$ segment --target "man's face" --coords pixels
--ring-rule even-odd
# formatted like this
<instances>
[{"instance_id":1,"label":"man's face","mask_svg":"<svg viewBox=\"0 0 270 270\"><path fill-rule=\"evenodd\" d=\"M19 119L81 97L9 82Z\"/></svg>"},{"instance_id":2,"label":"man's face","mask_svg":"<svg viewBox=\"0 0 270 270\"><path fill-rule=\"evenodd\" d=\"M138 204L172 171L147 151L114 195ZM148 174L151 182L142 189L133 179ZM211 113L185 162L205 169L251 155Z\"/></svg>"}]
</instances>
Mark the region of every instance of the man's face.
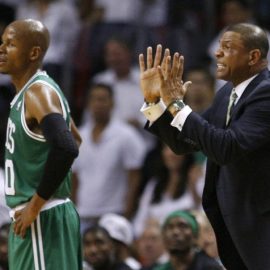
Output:
<instances>
[{"instance_id":1,"label":"man's face","mask_svg":"<svg viewBox=\"0 0 270 270\"><path fill-rule=\"evenodd\" d=\"M188 73L186 77L186 81L192 81L192 83L189 88L185 95L185 101L192 109L193 110L200 113L207 109L211 104L213 100L214 94L214 88L211 81L210 80L204 72L199 70L195 70L188 72Z\"/></svg>"},{"instance_id":2,"label":"man's face","mask_svg":"<svg viewBox=\"0 0 270 270\"><path fill-rule=\"evenodd\" d=\"M104 267L109 265L110 263L111 258L113 250L113 246L111 240L102 231L98 231L96 232L90 232L86 234L83 243L84 255L84 259L91 265L96 269L101 269Z\"/></svg>"},{"instance_id":3,"label":"man's face","mask_svg":"<svg viewBox=\"0 0 270 270\"><path fill-rule=\"evenodd\" d=\"M9 74L11 75L19 73L23 71L27 65L28 61L28 56L29 56L28 52L30 52L27 42L22 36L17 28L12 26L7 27L2 36L2 42L0 48L0 72L5 74Z\"/></svg>"},{"instance_id":4,"label":"man's face","mask_svg":"<svg viewBox=\"0 0 270 270\"><path fill-rule=\"evenodd\" d=\"M96 121L99 122L107 121L110 117L113 106L113 98L112 98L107 90L101 87L97 87L97 88L92 89L90 94L88 106L89 110Z\"/></svg>"},{"instance_id":5,"label":"man's face","mask_svg":"<svg viewBox=\"0 0 270 270\"><path fill-rule=\"evenodd\" d=\"M154 264L159 257L165 252L164 247L162 239L162 235L160 229L157 224L156 226L152 225L145 229L138 241L138 251L139 255L143 258L145 264L150 265Z\"/></svg>"},{"instance_id":6,"label":"man's face","mask_svg":"<svg viewBox=\"0 0 270 270\"><path fill-rule=\"evenodd\" d=\"M236 85L249 78L248 72L250 67L249 64L250 58L249 50L245 47L242 39L241 38L241 34L229 31L224 33L220 41L220 46L216 53L217 63L217 78L222 80L231 81L235 85Z\"/></svg>"},{"instance_id":7,"label":"man's face","mask_svg":"<svg viewBox=\"0 0 270 270\"><path fill-rule=\"evenodd\" d=\"M195 237L194 237L192 229L190 225L184 218L178 217L174 217L169 220L163 229L163 237L165 245L167 249L170 253L180 253L188 251L192 248L195 241Z\"/></svg>"},{"instance_id":8,"label":"man's face","mask_svg":"<svg viewBox=\"0 0 270 270\"><path fill-rule=\"evenodd\" d=\"M105 48L105 59L107 66L114 70L117 74L119 73L120 75L124 73L128 72L131 64L131 54L129 50L123 45L116 41L110 40L107 44Z\"/></svg>"}]
</instances>

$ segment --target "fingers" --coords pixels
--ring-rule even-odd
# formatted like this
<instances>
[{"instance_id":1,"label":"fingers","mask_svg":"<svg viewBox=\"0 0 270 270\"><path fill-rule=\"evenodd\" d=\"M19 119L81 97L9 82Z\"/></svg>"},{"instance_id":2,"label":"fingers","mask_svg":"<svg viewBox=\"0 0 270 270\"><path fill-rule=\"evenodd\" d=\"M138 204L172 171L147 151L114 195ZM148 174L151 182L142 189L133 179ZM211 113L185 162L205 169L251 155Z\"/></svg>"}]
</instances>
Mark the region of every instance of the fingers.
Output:
<instances>
[{"instance_id":1,"label":"fingers","mask_svg":"<svg viewBox=\"0 0 270 270\"><path fill-rule=\"evenodd\" d=\"M147 69L151 69L152 67L157 68L158 65L160 65L162 54L162 45L160 44L158 44L156 48L156 51L154 59L154 64L153 61L153 51L152 47L149 46L147 49ZM142 72L143 70L144 72L145 68L144 61L142 53L139 57L140 68Z\"/></svg>"},{"instance_id":2,"label":"fingers","mask_svg":"<svg viewBox=\"0 0 270 270\"><path fill-rule=\"evenodd\" d=\"M172 78L176 78L178 81L178 76L177 78L178 74L180 65L180 59L179 59L180 57L179 53L175 53L173 57L172 70Z\"/></svg>"},{"instance_id":3,"label":"fingers","mask_svg":"<svg viewBox=\"0 0 270 270\"><path fill-rule=\"evenodd\" d=\"M14 215L15 219L14 228L13 226L14 230L14 233L19 236L23 238L24 238L26 231L26 230L28 226L24 225L22 217L22 210L18 211L16 211Z\"/></svg>"},{"instance_id":4,"label":"fingers","mask_svg":"<svg viewBox=\"0 0 270 270\"><path fill-rule=\"evenodd\" d=\"M188 81L184 83L183 88L183 94L185 94L188 90L188 89L192 83L191 81Z\"/></svg>"},{"instance_id":5,"label":"fingers","mask_svg":"<svg viewBox=\"0 0 270 270\"><path fill-rule=\"evenodd\" d=\"M157 45L155 57L154 61L154 65L155 69L158 65L160 65L162 53L162 47L159 43L159 45Z\"/></svg>"},{"instance_id":6,"label":"fingers","mask_svg":"<svg viewBox=\"0 0 270 270\"><path fill-rule=\"evenodd\" d=\"M153 55L152 47L148 47L147 50L147 69L153 68L152 67L153 60L153 56L152 53Z\"/></svg>"},{"instance_id":7,"label":"fingers","mask_svg":"<svg viewBox=\"0 0 270 270\"><path fill-rule=\"evenodd\" d=\"M14 233L19 236L23 238L25 237L26 231L26 230L28 226L25 226L20 218L19 219L15 221L14 226Z\"/></svg>"},{"instance_id":8,"label":"fingers","mask_svg":"<svg viewBox=\"0 0 270 270\"><path fill-rule=\"evenodd\" d=\"M20 218L17 218L14 224L14 225L13 229L14 227L14 232L16 235L20 235L21 231L22 224Z\"/></svg>"},{"instance_id":9,"label":"fingers","mask_svg":"<svg viewBox=\"0 0 270 270\"><path fill-rule=\"evenodd\" d=\"M171 56L167 56L166 58L165 65L165 69L164 74L165 78L170 78L171 76Z\"/></svg>"},{"instance_id":10,"label":"fingers","mask_svg":"<svg viewBox=\"0 0 270 270\"><path fill-rule=\"evenodd\" d=\"M24 238L26 233L26 229L28 229L26 227L22 227L21 230L20 234L21 238Z\"/></svg>"},{"instance_id":11,"label":"fingers","mask_svg":"<svg viewBox=\"0 0 270 270\"><path fill-rule=\"evenodd\" d=\"M159 77L160 78L162 85L164 81L164 76L161 66L156 67L158 68L158 71Z\"/></svg>"},{"instance_id":12,"label":"fingers","mask_svg":"<svg viewBox=\"0 0 270 270\"><path fill-rule=\"evenodd\" d=\"M177 79L181 81L182 79L184 67L184 57L181 55L179 59L179 66L177 76L176 74Z\"/></svg>"},{"instance_id":13,"label":"fingers","mask_svg":"<svg viewBox=\"0 0 270 270\"><path fill-rule=\"evenodd\" d=\"M139 63L140 71L141 73L145 71L145 67L144 56L145 55L141 54L139 56Z\"/></svg>"},{"instance_id":14,"label":"fingers","mask_svg":"<svg viewBox=\"0 0 270 270\"><path fill-rule=\"evenodd\" d=\"M166 61L167 57L170 56L170 50L167 48L166 47L163 58L161 65L162 70L165 71Z\"/></svg>"}]
</instances>

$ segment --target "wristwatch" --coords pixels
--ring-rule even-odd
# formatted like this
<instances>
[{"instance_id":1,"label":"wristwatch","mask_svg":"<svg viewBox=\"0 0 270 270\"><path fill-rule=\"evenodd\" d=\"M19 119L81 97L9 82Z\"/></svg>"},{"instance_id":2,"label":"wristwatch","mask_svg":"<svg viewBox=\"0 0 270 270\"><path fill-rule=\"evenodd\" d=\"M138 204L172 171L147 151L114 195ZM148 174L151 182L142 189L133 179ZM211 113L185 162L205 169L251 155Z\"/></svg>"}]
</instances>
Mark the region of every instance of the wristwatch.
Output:
<instances>
[{"instance_id":1,"label":"wristwatch","mask_svg":"<svg viewBox=\"0 0 270 270\"><path fill-rule=\"evenodd\" d=\"M173 101L168 105L167 110L173 115L174 115L180 111L186 106L184 102L182 101L184 100L178 99L177 99Z\"/></svg>"}]
</instances>

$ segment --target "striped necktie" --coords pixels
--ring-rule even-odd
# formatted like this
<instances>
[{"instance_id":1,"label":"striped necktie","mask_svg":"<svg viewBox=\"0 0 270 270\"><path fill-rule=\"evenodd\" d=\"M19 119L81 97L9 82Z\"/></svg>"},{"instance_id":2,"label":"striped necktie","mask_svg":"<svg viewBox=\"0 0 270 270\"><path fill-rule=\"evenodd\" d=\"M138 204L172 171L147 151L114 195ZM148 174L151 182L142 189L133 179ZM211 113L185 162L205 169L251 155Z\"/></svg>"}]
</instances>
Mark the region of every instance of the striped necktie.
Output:
<instances>
[{"instance_id":1,"label":"striped necktie","mask_svg":"<svg viewBox=\"0 0 270 270\"><path fill-rule=\"evenodd\" d=\"M230 96L229 103L227 111L226 120L226 125L228 125L232 112L232 109L234 105L235 101L237 98L238 97L235 91L235 88L233 88L231 93Z\"/></svg>"}]
</instances>

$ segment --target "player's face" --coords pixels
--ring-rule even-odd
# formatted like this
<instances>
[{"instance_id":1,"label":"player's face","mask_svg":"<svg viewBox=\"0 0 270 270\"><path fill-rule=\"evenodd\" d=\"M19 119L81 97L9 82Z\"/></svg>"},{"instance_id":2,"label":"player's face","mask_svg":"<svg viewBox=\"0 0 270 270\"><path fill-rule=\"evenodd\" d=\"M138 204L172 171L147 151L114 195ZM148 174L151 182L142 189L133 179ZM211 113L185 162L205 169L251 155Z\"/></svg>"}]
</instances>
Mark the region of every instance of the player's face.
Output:
<instances>
[{"instance_id":1,"label":"player's face","mask_svg":"<svg viewBox=\"0 0 270 270\"><path fill-rule=\"evenodd\" d=\"M19 73L24 70L29 62L28 56L29 54L29 48L27 45L27 41L23 39L22 35L19 35L19 31L16 27L8 26L2 36L2 42L0 48L0 72L6 74L15 75Z\"/></svg>"},{"instance_id":2,"label":"player's face","mask_svg":"<svg viewBox=\"0 0 270 270\"><path fill-rule=\"evenodd\" d=\"M243 41L241 38L241 34L229 31L224 33L220 41L220 46L216 53L217 63L217 78L232 82L235 86L236 85L247 79L249 76L248 72L249 70L249 53L248 49L244 45Z\"/></svg>"}]
</instances>

